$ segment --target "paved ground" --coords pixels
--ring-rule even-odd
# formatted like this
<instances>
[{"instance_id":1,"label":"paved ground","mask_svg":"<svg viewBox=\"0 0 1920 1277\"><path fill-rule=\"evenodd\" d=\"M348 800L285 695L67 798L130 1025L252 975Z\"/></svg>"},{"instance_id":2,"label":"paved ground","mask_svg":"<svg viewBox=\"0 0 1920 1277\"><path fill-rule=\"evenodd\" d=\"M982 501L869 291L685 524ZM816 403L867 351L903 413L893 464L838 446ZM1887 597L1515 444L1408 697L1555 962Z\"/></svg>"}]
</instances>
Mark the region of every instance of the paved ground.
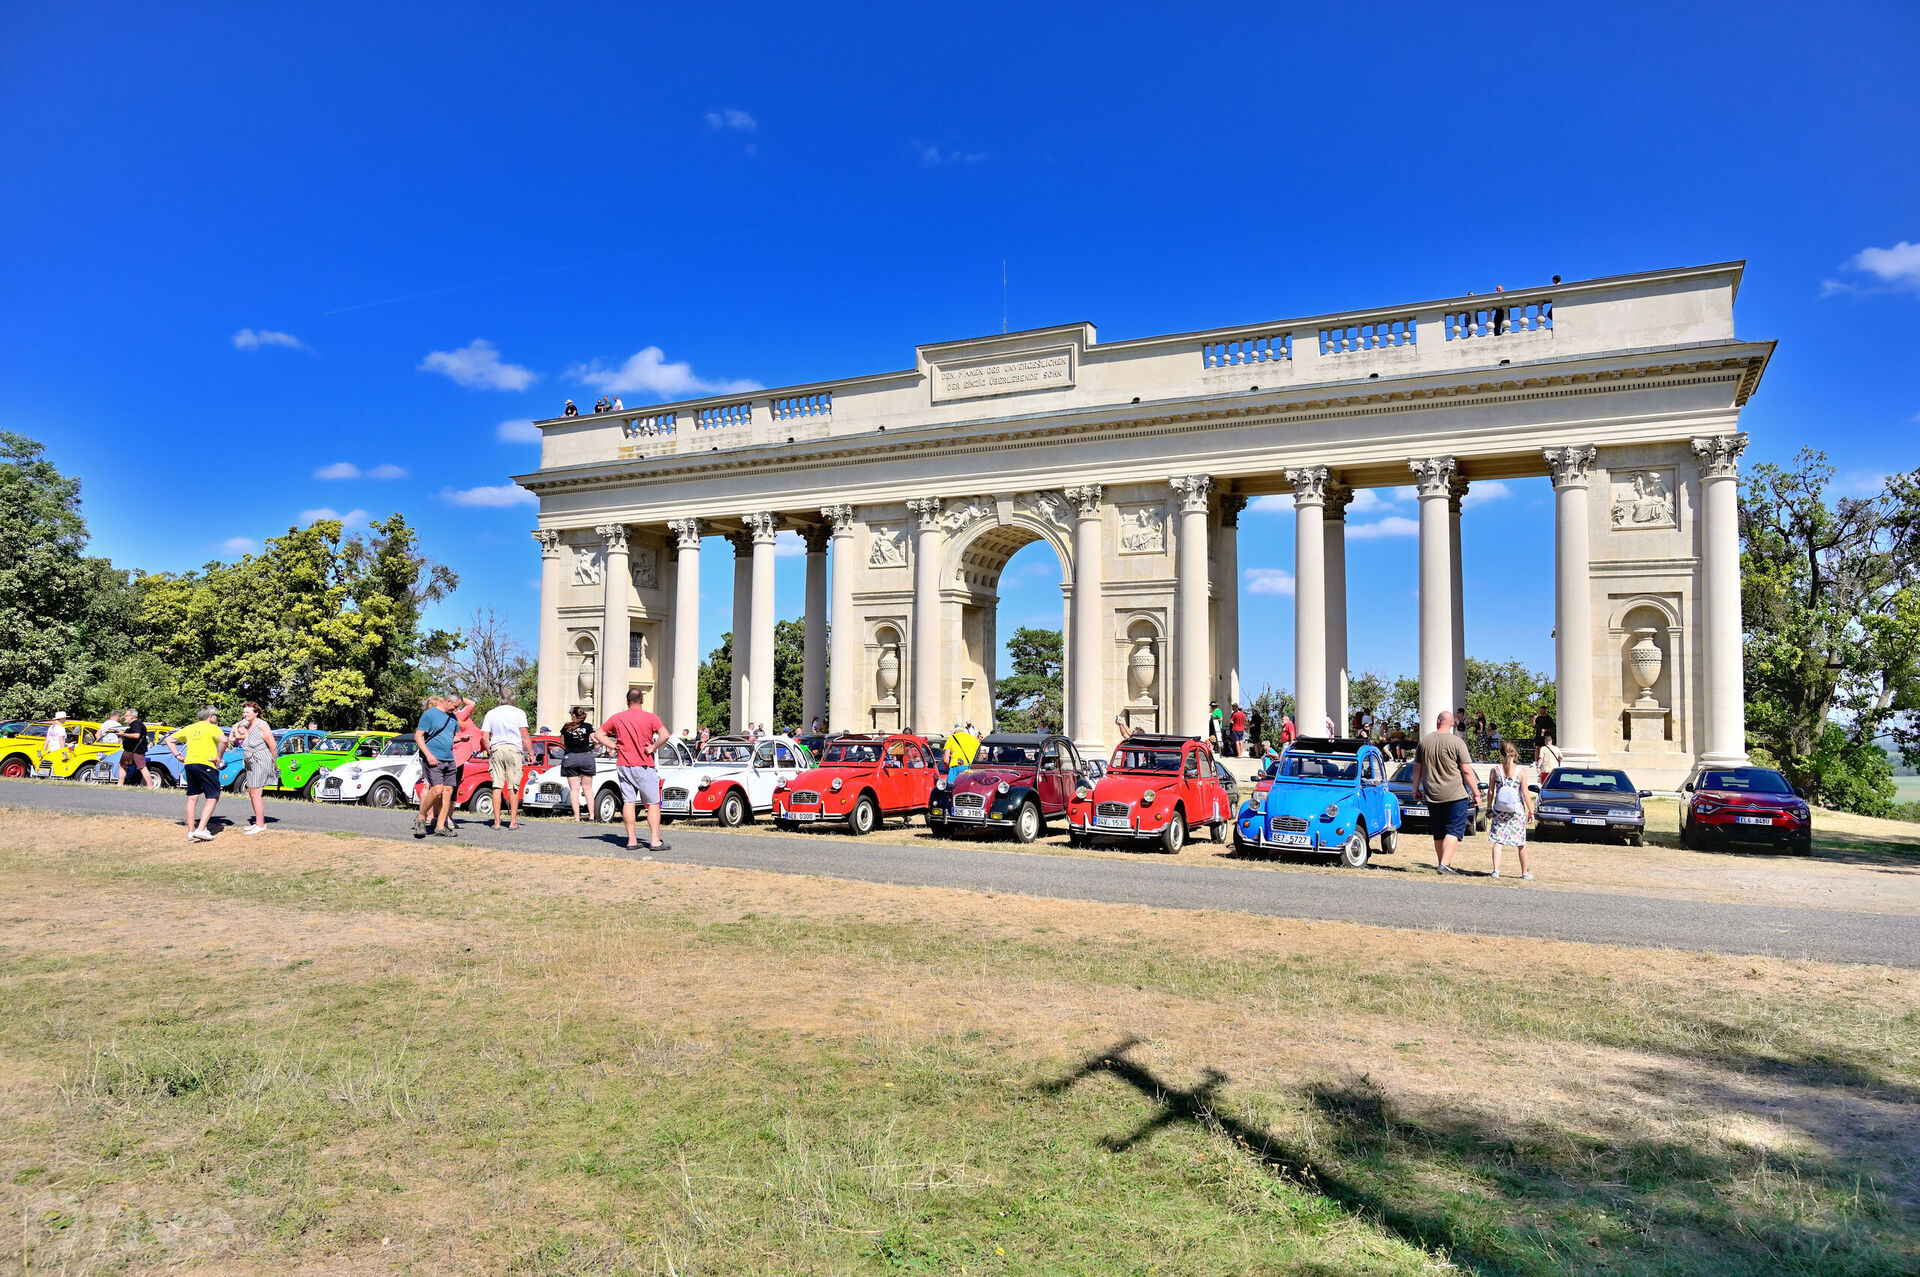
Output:
<instances>
[{"instance_id":1,"label":"paved ground","mask_svg":"<svg viewBox=\"0 0 1920 1277\"><path fill-rule=\"evenodd\" d=\"M672 848L662 859L687 863L870 881L1187 909L1213 909L1404 928L1547 938L1621 945L1869 963L1920 969L1920 920L1894 915L1697 902L1578 891L1489 891L1470 880L1407 880L1381 874L1251 874L1234 869L1012 853L956 844L931 847L886 845L822 833L780 837L743 836L709 828L675 826L665 831ZM0 781L0 806L181 818L184 804L178 792L140 792L69 783ZM511 833L465 821L463 842L523 852L630 856L621 829L537 817ZM341 831L409 841L410 812L269 800L269 820L296 830ZM246 802L229 797L221 802L220 814L239 822L249 816ZM241 839L237 824L220 833L221 839Z\"/></svg>"}]
</instances>

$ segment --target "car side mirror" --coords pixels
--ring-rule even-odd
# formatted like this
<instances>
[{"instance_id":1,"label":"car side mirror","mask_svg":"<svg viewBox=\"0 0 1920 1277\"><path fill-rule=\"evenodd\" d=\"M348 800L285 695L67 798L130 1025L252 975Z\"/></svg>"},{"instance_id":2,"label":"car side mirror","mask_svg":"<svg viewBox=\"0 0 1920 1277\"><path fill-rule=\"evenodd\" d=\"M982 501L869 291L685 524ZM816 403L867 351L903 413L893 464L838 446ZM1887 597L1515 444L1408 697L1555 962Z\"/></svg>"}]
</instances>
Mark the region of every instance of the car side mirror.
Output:
<instances>
[{"instance_id":1,"label":"car side mirror","mask_svg":"<svg viewBox=\"0 0 1920 1277\"><path fill-rule=\"evenodd\" d=\"M1638 791L1638 797L1644 799L1653 797L1652 791L1643 789L1643 790Z\"/></svg>"},{"instance_id":2,"label":"car side mirror","mask_svg":"<svg viewBox=\"0 0 1920 1277\"><path fill-rule=\"evenodd\" d=\"M1682 792L1693 792L1695 788L1693 782L1689 781L1683 783Z\"/></svg>"},{"instance_id":3,"label":"car side mirror","mask_svg":"<svg viewBox=\"0 0 1920 1277\"><path fill-rule=\"evenodd\" d=\"M1803 787L1796 785L1792 787L1792 792L1798 797L1804 800L1807 796Z\"/></svg>"},{"instance_id":4,"label":"car side mirror","mask_svg":"<svg viewBox=\"0 0 1920 1277\"><path fill-rule=\"evenodd\" d=\"M1536 794L1540 792L1540 785L1536 784L1531 784L1527 787L1529 791Z\"/></svg>"}]
</instances>

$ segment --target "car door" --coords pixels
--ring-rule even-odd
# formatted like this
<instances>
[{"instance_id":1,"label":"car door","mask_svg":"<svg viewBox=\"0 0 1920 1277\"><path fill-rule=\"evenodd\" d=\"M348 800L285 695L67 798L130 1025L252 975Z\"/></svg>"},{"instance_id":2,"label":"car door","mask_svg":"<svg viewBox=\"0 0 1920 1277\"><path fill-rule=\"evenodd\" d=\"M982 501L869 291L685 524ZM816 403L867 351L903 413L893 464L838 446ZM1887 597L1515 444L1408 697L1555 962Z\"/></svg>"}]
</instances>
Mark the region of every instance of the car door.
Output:
<instances>
[{"instance_id":1,"label":"car door","mask_svg":"<svg viewBox=\"0 0 1920 1277\"><path fill-rule=\"evenodd\" d=\"M928 805L937 771L926 749L916 741L908 744L903 757L904 767L899 769L898 778L900 809L911 810L923 809Z\"/></svg>"},{"instance_id":2,"label":"car door","mask_svg":"<svg viewBox=\"0 0 1920 1277\"><path fill-rule=\"evenodd\" d=\"M771 807L773 788L782 782L791 783L804 769L803 755L799 749L784 742L776 742L773 749L774 761L772 780L764 801L766 806Z\"/></svg>"},{"instance_id":3,"label":"car door","mask_svg":"<svg viewBox=\"0 0 1920 1277\"><path fill-rule=\"evenodd\" d=\"M1369 831L1378 832L1387 827L1386 796L1383 771L1377 756L1368 753L1361 759L1360 774L1360 796L1362 812Z\"/></svg>"}]
</instances>

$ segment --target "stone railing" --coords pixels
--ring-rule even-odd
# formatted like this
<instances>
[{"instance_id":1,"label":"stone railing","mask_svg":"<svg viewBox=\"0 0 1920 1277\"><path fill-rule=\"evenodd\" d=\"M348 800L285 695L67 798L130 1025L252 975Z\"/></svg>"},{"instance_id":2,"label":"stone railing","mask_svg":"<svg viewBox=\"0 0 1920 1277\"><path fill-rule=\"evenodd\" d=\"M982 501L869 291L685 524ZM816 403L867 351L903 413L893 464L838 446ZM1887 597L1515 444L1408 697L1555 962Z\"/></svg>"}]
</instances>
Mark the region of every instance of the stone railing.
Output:
<instances>
[{"instance_id":1,"label":"stone railing","mask_svg":"<svg viewBox=\"0 0 1920 1277\"><path fill-rule=\"evenodd\" d=\"M774 421L786 421L814 417L828 417L832 415L833 395L831 390L775 397L771 402L771 414Z\"/></svg>"},{"instance_id":2,"label":"stone railing","mask_svg":"<svg viewBox=\"0 0 1920 1277\"><path fill-rule=\"evenodd\" d=\"M1408 317L1330 328L1319 329L1319 352L1324 356L1394 348L1416 346L1418 333L1416 319Z\"/></svg>"},{"instance_id":3,"label":"stone railing","mask_svg":"<svg viewBox=\"0 0 1920 1277\"><path fill-rule=\"evenodd\" d=\"M695 430L711 430L745 426L750 425L752 420L752 400L701 407L696 410L694 424Z\"/></svg>"},{"instance_id":4,"label":"stone railing","mask_svg":"<svg viewBox=\"0 0 1920 1277\"><path fill-rule=\"evenodd\" d=\"M1550 298L1541 301L1521 304L1495 304L1444 313L1442 324L1446 341L1452 341L1475 337L1497 337L1520 332L1553 331L1553 304Z\"/></svg>"},{"instance_id":5,"label":"stone railing","mask_svg":"<svg viewBox=\"0 0 1920 1277\"><path fill-rule=\"evenodd\" d=\"M671 409L643 415L624 418L622 425L623 433L627 439L672 436L676 431L677 413Z\"/></svg>"},{"instance_id":6,"label":"stone railing","mask_svg":"<svg viewBox=\"0 0 1920 1277\"><path fill-rule=\"evenodd\" d=\"M1202 344L1203 368L1213 368L1260 365L1292 359L1292 335L1284 333L1263 336L1239 338Z\"/></svg>"}]
</instances>

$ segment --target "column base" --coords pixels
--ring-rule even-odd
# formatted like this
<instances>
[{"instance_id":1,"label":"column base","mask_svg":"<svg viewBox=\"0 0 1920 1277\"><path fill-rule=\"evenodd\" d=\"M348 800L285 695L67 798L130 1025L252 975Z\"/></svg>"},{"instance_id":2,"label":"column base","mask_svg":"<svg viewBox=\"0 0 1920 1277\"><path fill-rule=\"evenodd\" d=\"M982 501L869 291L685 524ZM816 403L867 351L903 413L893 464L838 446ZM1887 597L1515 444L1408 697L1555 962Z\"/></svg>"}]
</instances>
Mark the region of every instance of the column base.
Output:
<instances>
[{"instance_id":1,"label":"column base","mask_svg":"<svg viewBox=\"0 0 1920 1277\"><path fill-rule=\"evenodd\" d=\"M1698 755L1698 766L1702 768L1731 768L1746 767L1751 765L1750 757L1745 753L1734 754L1714 753L1710 752Z\"/></svg>"},{"instance_id":2,"label":"column base","mask_svg":"<svg viewBox=\"0 0 1920 1277\"><path fill-rule=\"evenodd\" d=\"M1565 749L1562 753L1562 766L1571 767L1596 768L1600 766L1600 760L1598 754L1592 751L1576 752Z\"/></svg>"}]
</instances>

